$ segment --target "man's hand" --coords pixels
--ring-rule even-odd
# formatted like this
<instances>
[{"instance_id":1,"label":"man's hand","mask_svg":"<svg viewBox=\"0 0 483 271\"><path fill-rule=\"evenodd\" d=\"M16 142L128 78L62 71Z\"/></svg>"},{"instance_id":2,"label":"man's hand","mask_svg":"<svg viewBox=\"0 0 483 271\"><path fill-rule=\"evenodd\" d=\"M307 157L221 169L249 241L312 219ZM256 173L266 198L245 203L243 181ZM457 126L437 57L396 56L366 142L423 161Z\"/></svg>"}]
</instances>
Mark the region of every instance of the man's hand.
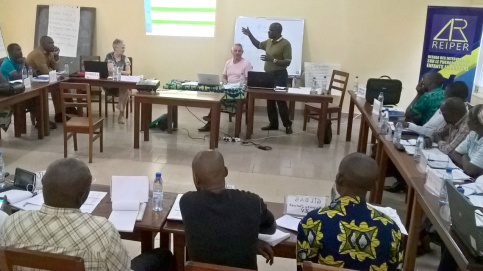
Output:
<instances>
[{"instance_id":1,"label":"man's hand","mask_svg":"<svg viewBox=\"0 0 483 271\"><path fill-rule=\"evenodd\" d=\"M16 62L21 66L25 66L26 61L25 57L21 57L23 58L18 58Z\"/></svg>"},{"instance_id":2,"label":"man's hand","mask_svg":"<svg viewBox=\"0 0 483 271\"><path fill-rule=\"evenodd\" d=\"M4 195L3 200L4 200L2 206L1 210L5 212L7 215L11 215L12 213L10 206L8 203L8 200L6 195Z\"/></svg>"},{"instance_id":3,"label":"man's hand","mask_svg":"<svg viewBox=\"0 0 483 271\"><path fill-rule=\"evenodd\" d=\"M421 79L421 80L416 87L416 89L419 95L421 95L425 93L426 91L424 85L423 79Z\"/></svg>"},{"instance_id":4,"label":"man's hand","mask_svg":"<svg viewBox=\"0 0 483 271\"><path fill-rule=\"evenodd\" d=\"M268 263L271 265L273 264L273 260L274 254L272 247L267 243L263 241L259 240L258 239L257 248L257 253L261 255L266 259L266 263Z\"/></svg>"},{"instance_id":5,"label":"man's hand","mask_svg":"<svg viewBox=\"0 0 483 271\"><path fill-rule=\"evenodd\" d=\"M402 127L404 128L408 128L409 126L409 122L403 121L402 122Z\"/></svg>"},{"instance_id":6,"label":"man's hand","mask_svg":"<svg viewBox=\"0 0 483 271\"><path fill-rule=\"evenodd\" d=\"M252 34L248 27L246 28L242 27L242 33L250 37L251 35L252 37Z\"/></svg>"},{"instance_id":7,"label":"man's hand","mask_svg":"<svg viewBox=\"0 0 483 271\"><path fill-rule=\"evenodd\" d=\"M60 48L59 48L55 46L54 47L53 51L54 57L58 57L60 52Z\"/></svg>"},{"instance_id":8,"label":"man's hand","mask_svg":"<svg viewBox=\"0 0 483 271\"><path fill-rule=\"evenodd\" d=\"M272 56L268 55L263 55L259 58L263 61L269 62L273 62L274 58Z\"/></svg>"}]
</instances>

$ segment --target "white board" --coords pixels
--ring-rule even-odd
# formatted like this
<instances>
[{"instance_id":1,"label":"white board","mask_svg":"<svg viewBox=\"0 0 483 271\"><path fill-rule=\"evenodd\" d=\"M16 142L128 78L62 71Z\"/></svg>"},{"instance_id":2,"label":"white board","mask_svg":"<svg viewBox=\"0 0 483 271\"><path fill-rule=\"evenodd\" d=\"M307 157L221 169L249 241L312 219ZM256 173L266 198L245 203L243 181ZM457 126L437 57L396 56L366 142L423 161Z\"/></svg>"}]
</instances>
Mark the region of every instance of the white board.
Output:
<instances>
[{"instance_id":1,"label":"white board","mask_svg":"<svg viewBox=\"0 0 483 271\"><path fill-rule=\"evenodd\" d=\"M8 56L4 42L3 37L1 30L0 28L0 58L3 58Z\"/></svg>"},{"instance_id":2,"label":"white board","mask_svg":"<svg viewBox=\"0 0 483 271\"><path fill-rule=\"evenodd\" d=\"M80 19L80 7L74 6L65 6L51 5L49 8L49 12L48 35L53 39L55 44L60 50L60 56L71 57L77 57L77 47L79 35Z\"/></svg>"},{"instance_id":3,"label":"white board","mask_svg":"<svg viewBox=\"0 0 483 271\"><path fill-rule=\"evenodd\" d=\"M254 47L249 38L242 33L242 27L248 27L255 38L261 42L268 39L268 31L270 24L277 22L282 25L282 36L291 43L292 51L292 60L290 65L287 69L289 75L296 75L300 77L302 65L302 52L304 25L304 20L297 18L277 18L255 17L238 17L236 20L234 36L234 43L239 43L243 45L244 52L243 57L247 59L251 62L254 71L264 71L264 62L260 60L260 56L265 54L265 52Z\"/></svg>"}]
</instances>

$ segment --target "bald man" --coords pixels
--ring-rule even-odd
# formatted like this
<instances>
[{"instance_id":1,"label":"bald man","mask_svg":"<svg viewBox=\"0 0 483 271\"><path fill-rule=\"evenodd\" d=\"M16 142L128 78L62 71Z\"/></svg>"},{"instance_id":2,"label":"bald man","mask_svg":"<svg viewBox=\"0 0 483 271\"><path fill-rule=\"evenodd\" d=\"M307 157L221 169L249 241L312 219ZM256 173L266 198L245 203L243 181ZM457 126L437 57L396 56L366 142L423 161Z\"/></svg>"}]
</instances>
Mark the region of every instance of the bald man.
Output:
<instances>
[{"instance_id":1,"label":"bald man","mask_svg":"<svg viewBox=\"0 0 483 271\"><path fill-rule=\"evenodd\" d=\"M180 207L185 227L187 249L192 260L202 262L257 270L257 246L259 233L272 234L277 230L273 215L268 211L265 203L258 195L245 191L225 189L225 178L229 173L225 166L223 157L218 151L200 151L193 160L192 164L193 178L197 191L184 193L180 201Z\"/></svg>"},{"instance_id":2,"label":"bald man","mask_svg":"<svg viewBox=\"0 0 483 271\"><path fill-rule=\"evenodd\" d=\"M395 270L402 260L402 252L401 233L397 225L390 218L369 206L365 200L367 191L370 191L377 177L378 167L375 161L368 156L360 153L353 153L348 155L341 161L335 182L336 189L341 196L331 202L330 206L309 212L301 221L298 228L297 255L297 270L302 270L304 261L312 261L321 264L357 270Z\"/></svg>"},{"instance_id":3,"label":"bald man","mask_svg":"<svg viewBox=\"0 0 483 271\"><path fill-rule=\"evenodd\" d=\"M10 216L5 223L0 234L0 245L61 254L83 257L86 270L133 270L170 270L172 255L156 250L141 254L131 262L127 252L122 243L118 231L106 218L80 212L80 208L89 195L92 178L89 168L81 161L74 158L68 158L55 161L48 167L42 179L44 203L39 211L20 211ZM151 266L157 264L155 269L151 269L145 265ZM162 261L169 266L164 267Z\"/></svg>"}]
</instances>

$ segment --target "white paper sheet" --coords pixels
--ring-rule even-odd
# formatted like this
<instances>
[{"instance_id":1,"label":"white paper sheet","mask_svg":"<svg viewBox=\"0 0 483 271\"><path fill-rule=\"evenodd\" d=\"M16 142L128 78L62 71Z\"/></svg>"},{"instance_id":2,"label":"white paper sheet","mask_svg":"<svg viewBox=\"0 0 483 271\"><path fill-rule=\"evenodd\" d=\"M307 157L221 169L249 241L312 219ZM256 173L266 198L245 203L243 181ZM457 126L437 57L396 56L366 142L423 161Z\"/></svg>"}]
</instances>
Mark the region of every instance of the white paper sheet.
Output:
<instances>
[{"instance_id":1,"label":"white paper sheet","mask_svg":"<svg viewBox=\"0 0 483 271\"><path fill-rule=\"evenodd\" d=\"M118 231L123 232L133 232L134 227L138 213L140 211L136 210L134 211L113 211L109 217L109 221L113 224Z\"/></svg>"},{"instance_id":2,"label":"white paper sheet","mask_svg":"<svg viewBox=\"0 0 483 271\"><path fill-rule=\"evenodd\" d=\"M111 185L111 199L113 202L120 201L131 201L148 202L149 198L149 181L147 176L112 176Z\"/></svg>"},{"instance_id":3,"label":"white paper sheet","mask_svg":"<svg viewBox=\"0 0 483 271\"><path fill-rule=\"evenodd\" d=\"M136 83L140 81L140 76L129 76L121 75L121 81L131 82L135 82Z\"/></svg>"},{"instance_id":4,"label":"white paper sheet","mask_svg":"<svg viewBox=\"0 0 483 271\"><path fill-rule=\"evenodd\" d=\"M14 190L10 190L0 193L0 197L5 197L3 196L7 195L8 202L12 205L18 202L22 201L26 199L32 198L32 193L28 191L23 190L19 190L13 189Z\"/></svg>"},{"instance_id":5,"label":"white paper sheet","mask_svg":"<svg viewBox=\"0 0 483 271\"><path fill-rule=\"evenodd\" d=\"M71 57L77 57L77 47L79 35L80 15L80 7L68 6L50 5L49 9L48 36L52 37L56 46L60 48L60 56Z\"/></svg>"},{"instance_id":6,"label":"white paper sheet","mask_svg":"<svg viewBox=\"0 0 483 271\"><path fill-rule=\"evenodd\" d=\"M407 235L408 235L407 231L405 227L395 209L389 207L385 207L377 206L367 203L367 205L368 205L382 213L383 213L391 218L397 225L401 231L402 234Z\"/></svg>"},{"instance_id":7,"label":"white paper sheet","mask_svg":"<svg viewBox=\"0 0 483 271\"><path fill-rule=\"evenodd\" d=\"M468 196L468 198L473 205L477 207L483 207L483 196L481 195L472 195Z\"/></svg>"},{"instance_id":8,"label":"white paper sheet","mask_svg":"<svg viewBox=\"0 0 483 271\"><path fill-rule=\"evenodd\" d=\"M179 204L181 198L183 194L178 194L174 203L171 209L169 215L168 213L167 219L170 220L182 221L182 217Z\"/></svg>"},{"instance_id":9,"label":"white paper sheet","mask_svg":"<svg viewBox=\"0 0 483 271\"><path fill-rule=\"evenodd\" d=\"M27 198L12 205L17 208L23 210L40 210L42 205L44 202L43 194L39 192L36 196ZM85 203L81 206L80 210L85 213L92 213L101 201L107 194L107 192L90 191L89 195Z\"/></svg>"},{"instance_id":10,"label":"white paper sheet","mask_svg":"<svg viewBox=\"0 0 483 271\"><path fill-rule=\"evenodd\" d=\"M285 215L276 220L276 222L277 226L297 232L298 230L298 226L301 220L300 218L296 218L289 215Z\"/></svg>"},{"instance_id":11,"label":"white paper sheet","mask_svg":"<svg viewBox=\"0 0 483 271\"><path fill-rule=\"evenodd\" d=\"M259 239L266 242L272 246L276 246L277 244L290 237L290 233L286 233L277 229L275 233L271 235L264 234L260 234L258 235L258 239Z\"/></svg>"},{"instance_id":12,"label":"white paper sheet","mask_svg":"<svg viewBox=\"0 0 483 271\"><path fill-rule=\"evenodd\" d=\"M138 201L115 201L117 202L112 202L112 210L115 211L139 211L140 202Z\"/></svg>"}]
</instances>

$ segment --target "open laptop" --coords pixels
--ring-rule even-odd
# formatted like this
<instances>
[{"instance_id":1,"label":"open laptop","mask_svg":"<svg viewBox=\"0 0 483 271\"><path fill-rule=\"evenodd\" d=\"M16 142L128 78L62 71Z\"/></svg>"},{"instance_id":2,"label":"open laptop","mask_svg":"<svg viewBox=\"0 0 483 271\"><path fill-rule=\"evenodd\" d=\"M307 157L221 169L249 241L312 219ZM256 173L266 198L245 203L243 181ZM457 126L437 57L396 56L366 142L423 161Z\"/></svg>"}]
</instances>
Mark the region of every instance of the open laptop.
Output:
<instances>
[{"instance_id":1,"label":"open laptop","mask_svg":"<svg viewBox=\"0 0 483 271\"><path fill-rule=\"evenodd\" d=\"M91 61L84 61L84 65L86 73L87 72L98 72L101 79L102 78L107 78L108 76L108 69L107 62Z\"/></svg>"},{"instance_id":2,"label":"open laptop","mask_svg":"<svg viewBox=\"0 0 483 271\"><path fill-rule=\"evenodd\" d=\"M7 184L6 182L2 188L0 188L0 192L2 192L12 190L24 190L33 191L36 175L36 174L26 170L20 168L16 168L15 173L14 180L13 184Z\"/></svg>"},{"instance_id":3,"label":"open laptop","mask_svg":"<svg viewBox=\"0 0 483 271\"><path fill-rule=\"evenodd\" d=\"M273 89L275 86L274 80L275 80L274 74L270 73L262 72L249 71L248 74L247 82L247 86L250 88Z\"/></svg>"},{"instance_id":4,"label":"open laptop","mask_svg":"<svg viewBox=\"0 0 483 271\"><path fill-rule=\"evenodd\" d=\"M209 74L198 74L198 85L213 86L219 86L220 84L220 79L219 75Z\"/></svg>"}]
</instances>

